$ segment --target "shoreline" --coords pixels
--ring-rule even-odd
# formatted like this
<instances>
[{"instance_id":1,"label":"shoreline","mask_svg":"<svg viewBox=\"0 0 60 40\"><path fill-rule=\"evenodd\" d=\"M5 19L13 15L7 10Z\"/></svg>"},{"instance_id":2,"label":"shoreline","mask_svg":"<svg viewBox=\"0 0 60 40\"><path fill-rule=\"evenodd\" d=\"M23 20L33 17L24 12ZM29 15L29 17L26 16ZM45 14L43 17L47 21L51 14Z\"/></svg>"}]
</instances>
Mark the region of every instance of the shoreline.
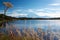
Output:
<instances>
[{"instance_id":1,"label":"shoreline","mask_svg":"<svg viewBox=\"0 0 60 40\"><path fill-rule=\"evenodd\" d=\"M0 29L5 21L6 22L14 21L16 20L14 20L4 20L0 21Z\"/></svg>"}]
</instances>

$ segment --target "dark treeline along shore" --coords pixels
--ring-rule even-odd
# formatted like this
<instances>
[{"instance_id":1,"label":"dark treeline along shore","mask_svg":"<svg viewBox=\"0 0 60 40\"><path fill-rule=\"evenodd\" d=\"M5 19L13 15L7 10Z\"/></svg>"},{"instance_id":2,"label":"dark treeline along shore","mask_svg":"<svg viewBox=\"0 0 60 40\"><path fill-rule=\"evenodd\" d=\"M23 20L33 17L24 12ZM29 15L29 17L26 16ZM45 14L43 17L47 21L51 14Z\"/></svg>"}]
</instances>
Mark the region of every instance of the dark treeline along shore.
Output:
<instances>
[{"instance_id":1,"label":"dark treeline along shore","mask_svg":"<svg viewBox=\"0 0 60 40\"><path fill-rule=\"evenodd\" d=\"M32 18L22 17L18 18L9 16L4 15L5 14L0 14L0 20L3 20L3 15L5 19L6 20L18 20L16 19L22 20L26 20L24 19L29 20L60 20L60 17L54 18Z\"/></svg>"},{"instance_id":2,"label":"dark treeline along shore","mask_svg":"<svg viewBox=\"0 0 60 40\"><path fill-rule=\"evenodd\" d=\"M60 20L60 18L32 18L22 17L18 18L9 16L3 15L5 14L0 14L0 27L2 25L4 21L9 21L20 20Z\"/></svg>"},{"instance_id":3,"label":"dark treeline along shore","mask_svg":"<svg viewBox=\"0 0 60 40\"><path fill-rule=\"evenodd\" d=\"M32 18L22 17L18 18L9 16L2 14L0 14L0 27L3 23L4 22L9 21L20 20L60 20L60 18Z\"/></svg>"}]
</instances>

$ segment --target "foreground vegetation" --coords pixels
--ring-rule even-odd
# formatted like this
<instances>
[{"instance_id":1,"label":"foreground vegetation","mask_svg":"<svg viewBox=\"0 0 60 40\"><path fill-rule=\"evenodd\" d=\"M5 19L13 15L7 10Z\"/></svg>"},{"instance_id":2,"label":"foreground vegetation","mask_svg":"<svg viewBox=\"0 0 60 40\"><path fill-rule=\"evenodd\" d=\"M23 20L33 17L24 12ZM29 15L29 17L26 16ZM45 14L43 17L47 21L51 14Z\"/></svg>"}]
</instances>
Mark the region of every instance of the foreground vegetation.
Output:
<instances>
[{"instance_id":1,"label":"foreground vegetation","mask_svg":"<svg viewBox=\"0 0 60 40\"><path fill-rule=\"evenodd\" d=\"M1 31L0 33L1 37L0 35L0 40L59 40L55 35L51 35L53 34L46 31L45 33L43 30L44 29L38 28L39 29L27 28L23 28L19 29L12 25L10 25L10 26L6 24L7 25L5 29L6 30ZM6 35L6 33L7 33L7 34ZM47 33L47 34L46 35L46 33ZM50 35L50 36L49 37L49 35Z\"/></svg>"},{"instance_id":2,"label":"foreground vegetation","mask_svg":"<svg viewBox=\"0 0 60 40\"><path fill-rule=\"evenodd\" d=\"M0 33L0 40L9 40L9 36L3 33Z\"/></svg>"}]
</instances>

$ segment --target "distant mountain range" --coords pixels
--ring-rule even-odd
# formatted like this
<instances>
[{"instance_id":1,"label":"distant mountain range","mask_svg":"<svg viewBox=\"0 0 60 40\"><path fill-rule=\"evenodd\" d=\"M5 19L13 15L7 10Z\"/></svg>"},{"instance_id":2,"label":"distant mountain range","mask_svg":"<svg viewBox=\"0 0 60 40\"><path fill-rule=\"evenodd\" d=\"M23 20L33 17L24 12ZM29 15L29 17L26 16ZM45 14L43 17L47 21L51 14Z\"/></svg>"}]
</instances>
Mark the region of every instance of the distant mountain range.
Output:
<instances>
[{"instance_id":1,"label":"distant mountain range","mask_svg":"<svg viewBox=\"0 0 60 40\"><path fill-rule=\"evenodd\" d=\"M17 19L22 20L60 20L60 18L33 18L21 17L17 18L15 17L7 16L3 14L0 14L0 20L3 20L5 18L7 20L19 20Z\"/></svg>"}]
</instances>

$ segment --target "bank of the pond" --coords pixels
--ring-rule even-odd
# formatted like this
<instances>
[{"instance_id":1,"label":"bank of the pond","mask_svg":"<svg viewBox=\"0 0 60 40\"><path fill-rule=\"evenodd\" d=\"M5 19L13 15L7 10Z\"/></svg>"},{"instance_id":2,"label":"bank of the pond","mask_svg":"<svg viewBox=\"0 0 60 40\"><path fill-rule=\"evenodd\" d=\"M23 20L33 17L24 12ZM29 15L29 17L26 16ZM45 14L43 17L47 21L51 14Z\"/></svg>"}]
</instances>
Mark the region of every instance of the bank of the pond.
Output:
<instances>
[{"instance_id":1,"label":"bank of the pond","mask_svg":"<svg viewBox=\"0 0 60 40\"><path fill-rule=\"evenodd\" d=\"M14 21L16 20L1 20L0 23L0 29L2 27L3 23Z\"/></svg>"}]
</instances>

